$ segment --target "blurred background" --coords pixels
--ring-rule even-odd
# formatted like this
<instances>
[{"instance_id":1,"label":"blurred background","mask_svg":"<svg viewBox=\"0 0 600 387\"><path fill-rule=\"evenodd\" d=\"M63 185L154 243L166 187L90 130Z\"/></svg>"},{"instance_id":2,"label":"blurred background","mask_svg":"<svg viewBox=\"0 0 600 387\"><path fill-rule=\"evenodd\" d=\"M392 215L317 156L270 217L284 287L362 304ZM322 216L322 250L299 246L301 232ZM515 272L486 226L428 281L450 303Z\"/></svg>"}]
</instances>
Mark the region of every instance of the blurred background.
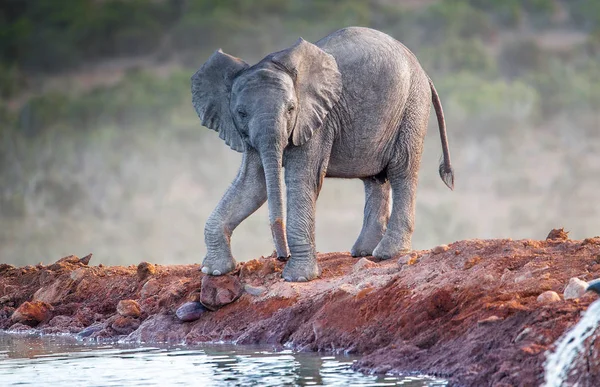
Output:
<instances>
[{"instance_id":1,"label":"blurred background","mask_svg":"<svg viewBox=\"0 0 600 387\"><path fill-rule=\"evenodd\" d=\"M600 0L369 0L328 1L322 0L1 0L0 5L0 261L20 265L51 262L65 255L94 253L94 264L133 264L143 260L159 263L200 263L204 256L203 224L236 174L242 155L230 150L213 131L202 128L191 104L189 78L217 47L252 64L269 53L292 45L299 36L313 42L342 27L354 25L378 28L403 42L416 54L438 89L446 115L451 154L456 176L456 191L447 190L436 172L441 151L436 119L432 113L421 170L413 248L424 249L466 238L544 238L552 227L565 227L574 239L600 235ZM327 179L317 205L317 246L319 251L349 251L361 228L364 195L361 181ZM233 255L241 261L273 252L266 205L233 232Z\"/></svg>"}]
</instances>

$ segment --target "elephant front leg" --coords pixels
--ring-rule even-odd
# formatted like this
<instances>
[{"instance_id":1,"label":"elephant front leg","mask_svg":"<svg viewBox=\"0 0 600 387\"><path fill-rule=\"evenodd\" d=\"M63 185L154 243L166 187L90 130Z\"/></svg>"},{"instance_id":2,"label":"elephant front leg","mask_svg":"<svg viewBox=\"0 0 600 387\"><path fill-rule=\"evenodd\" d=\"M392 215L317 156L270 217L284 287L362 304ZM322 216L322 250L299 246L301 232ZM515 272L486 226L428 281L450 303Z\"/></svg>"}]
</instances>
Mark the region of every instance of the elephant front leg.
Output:
<instances>
[{"instance_id":1,"label":"elephant front leg","mask_svg":"<svg viewBox=\"0 0 600 387\"><path fill-rule=\"evenodd\" d=\"M292 167L286 165L287 211L287 225L286 229L291 256L284 269L282 276L286 281L299 282L309 281L319 276L320 272L317 262L315 239L315 218L316 202L325 174L323 169L315 171L306 171L306 164L302 163Z\"/></svg>"},{"instance_id":2,"label":"elephant front leg","mask_svg":"<svg viewBox=\"0 0 600 387\"><path fill-rule=\"evenodd\" d=\"M240 223L264 204L267 198L266 186L263 168L258 154L251 148L244 153L241 166L236 177L207 221L205 228L205 240L207 248L207 253L203 263L202 272L206 274L221 275L231 271L236 267L236 262L231 252L230 240L232 232Z\"/></svg>"},{"instance_id":3,"label":"elephant front leg","mask_svg":"<svg viewBox=\"0 0 600 387\"><path fill-rule=\"evenodd\" d=\"M361 257L372 255L374 250L382 239L385 233L390 215L390 185L389 181L382 182L374 178L363 179L365 190L365 199L364 216L362 230L351 251L353 257Z\"/></svg>"}]
</instances>

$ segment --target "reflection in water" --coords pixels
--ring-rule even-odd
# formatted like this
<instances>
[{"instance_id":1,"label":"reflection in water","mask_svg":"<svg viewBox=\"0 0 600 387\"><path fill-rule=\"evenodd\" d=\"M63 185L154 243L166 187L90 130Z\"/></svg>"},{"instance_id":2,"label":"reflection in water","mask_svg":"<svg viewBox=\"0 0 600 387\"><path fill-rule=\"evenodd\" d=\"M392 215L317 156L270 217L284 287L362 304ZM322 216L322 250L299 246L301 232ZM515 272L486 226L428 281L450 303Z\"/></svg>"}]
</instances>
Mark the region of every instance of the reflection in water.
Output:
<instances>
[{"instance_id":1,"label":"reflection in water","mask_svg":"<svg viewBox=\"0 0 600 387\"><path fill-rule=\"evenodd\" d=\"M391 386L395 385L412 386L446 386L445 381L422 377L367 376L353 371L349 368L356 357L342 356L323 356L313 353L295 353L289 350L276 352L272 348L215 344L181 348L161 346L141 347L137 345L85 343L79 342L70 337L56 336L44 336L8 335L0 332L0 379L3 386L21 385L90 386L156 385L249 386L310 386L315 385L338 386Z\"/></svg>"}]
</instances>

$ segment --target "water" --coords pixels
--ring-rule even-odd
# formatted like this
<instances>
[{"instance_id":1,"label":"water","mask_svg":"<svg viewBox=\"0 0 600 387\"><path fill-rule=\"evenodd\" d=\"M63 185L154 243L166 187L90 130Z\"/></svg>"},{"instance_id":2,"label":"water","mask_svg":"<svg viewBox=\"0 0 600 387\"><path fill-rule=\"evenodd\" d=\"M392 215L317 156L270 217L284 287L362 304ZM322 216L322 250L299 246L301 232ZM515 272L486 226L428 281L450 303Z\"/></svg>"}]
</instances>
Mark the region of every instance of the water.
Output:
<instances>
[{"instance_id":1,"label":"water","mask_svg":"<svg viewBox=\"0 0 600 387\"><path fill-rule=\"evenodd\" d=\"M291 351L275 351L271 348L217 344L194 347L160 346L148 346L117 344L84 343L66 336L12 335L0 333L0 386L50 385L57 386L165 386L188 385L211 386L311 386L315 385L336 386L446 386L446 381L420 376L401 377L364 375L353 371L349 368L357 358L348 356L324 356L313 353L295 353Z\"/></svg>"},{"instance_id":2,"label":"water","mask_svg":"<svg viewBox=\"0 0 600 387\"><path fill-rule=\"evenodd\" d=\"M590 336L595 333L600 323L598 316L600 316L600 301L594 301L588 308L578 323L571 329L558 341L555 352L549 355L544 365L545 371L545 386L550 387L556 387L564 385L575 360L578 355L582 353L585 340Z\"/></svg>"}]
</instances>

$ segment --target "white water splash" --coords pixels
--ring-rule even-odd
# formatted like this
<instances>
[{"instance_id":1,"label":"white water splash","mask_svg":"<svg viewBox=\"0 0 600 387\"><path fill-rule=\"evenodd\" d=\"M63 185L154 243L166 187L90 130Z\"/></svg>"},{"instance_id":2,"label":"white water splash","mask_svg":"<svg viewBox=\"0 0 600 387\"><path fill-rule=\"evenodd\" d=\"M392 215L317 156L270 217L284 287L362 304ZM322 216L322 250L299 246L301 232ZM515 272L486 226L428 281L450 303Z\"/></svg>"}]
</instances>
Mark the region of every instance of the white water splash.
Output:
<instances>
[{"instance_id":1,"label":"white water splash","mask_svg":"<svg viewBox=\"0 0 600 387\"><path fill-rule=\"evenodd\" d=\"M565 380L568 376L576 356L582 353L585 340L594 333L600 324L600 299L591 304L578 323L559 340L555 352L548 356L544 365L545 373L545 387L557 387L565 385Z\"/></svg>"}]
</instances>

